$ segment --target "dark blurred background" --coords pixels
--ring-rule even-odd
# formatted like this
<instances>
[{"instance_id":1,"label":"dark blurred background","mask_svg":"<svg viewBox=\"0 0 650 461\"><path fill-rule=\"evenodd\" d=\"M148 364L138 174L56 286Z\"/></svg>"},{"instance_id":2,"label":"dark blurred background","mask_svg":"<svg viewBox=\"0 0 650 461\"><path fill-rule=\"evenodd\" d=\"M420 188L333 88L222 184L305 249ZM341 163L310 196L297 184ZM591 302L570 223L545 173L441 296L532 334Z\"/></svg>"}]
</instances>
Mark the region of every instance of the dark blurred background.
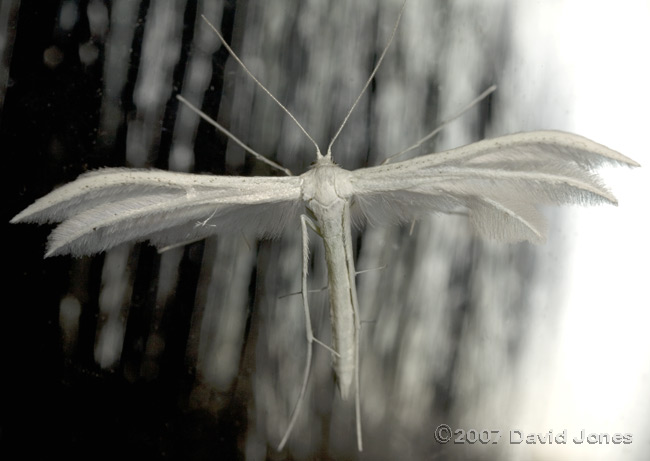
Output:
<instances>
[{"instance_id":1,"label":"dark blurred background","mask_svg":"<svg viewBox=\"0 0 650 461\"><path fill-rule=\"evenodd\" d=\"M638 170L607 174L622 205L617 209L549 210L550 236L546 246L493 244L473 238L462 216L426 216L413 227L371 228L356 233L357 270L375 269L357 276L362 319L361 398L365 452L356 453L354 407L339 400L327 350L316 347L305 405L285 451L276 452L300 388L306 345L300 296L284 296L300 290L301 247L297 222L275 241L256 242L241 235L225 235L159 254L146 244L126 245L94 257L42 259L49 226L6 225L9 268L2 314L2 459L64 455L70 458L101 459L127 455L147 459L644 459L648 452L648 320L646 223L647 181ZM199 15L208 17L258 78L287 106L324 150L369 75L392 30L401 1L315 1L68 0L45 2L5 0L0 5L0 138L9 188L5 222L33 201L90 169L122 166L244 176L280 174L251 158L180 104L175 96L181 93L257 151L300 174L314 161L313 147L292 122L235 64ZM644 163L647 153L648 68L640 57L648 47L649 2L631 1L619 8L568 1L547 3L410 0L384 64L334 147L334 159L349 170L374 164L412 144L495 82L500 89L414 155L450 148L491 136L532 129L565 129L586 135ZM584 427L589 432L634 432L633 445L539 447L507 444L508 431L577 433ZM499 444L439 445L432 435L441 422L454 428L502 430ZM328 344L330 334L326 290L310 296L316 336ZM327 285L321 243L312 237L309 287L318 289Z\"/></svg>"}]
</instances>

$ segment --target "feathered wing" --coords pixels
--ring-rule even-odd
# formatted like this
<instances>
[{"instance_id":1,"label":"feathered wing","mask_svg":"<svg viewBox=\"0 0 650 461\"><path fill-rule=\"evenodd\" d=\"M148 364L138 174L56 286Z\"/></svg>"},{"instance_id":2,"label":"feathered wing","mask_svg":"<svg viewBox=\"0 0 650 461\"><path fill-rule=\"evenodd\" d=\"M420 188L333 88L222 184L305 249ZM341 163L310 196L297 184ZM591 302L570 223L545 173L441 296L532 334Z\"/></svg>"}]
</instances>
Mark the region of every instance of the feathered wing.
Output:
<instances>
[{"instance_id":1,"label":"feathered wing","mask_svg":"<svg viewBox=\"0 0 650 461\"><path fill-rule=\"evenodd\" d=\"M63 222L50 234L46 256L69 254L80 256L99 252L125 242L149 240L158 247L200 239L219 232L251 232L258 236L268 237L278 235L288 222L295 222L302 206L300 198L300 179L296 177L233 177L176 173L164 171L114 168L99 170L82 175L75 181L59 188L40 199L13 218L10 222Z\"/></svg>"},{"instance_id":2,"label":"feathered wing","mask_svg":"<svg viewBox=\"0 0 650 461\"><path fill-rule=\"evenodd\" d=\"M421 217L423 212L451 212L461 209L467 210L473 228L480 234L493 239L509 242L527 240L537 244L545 239L545 220L536 209L537 205L570 203L591 204L605 202L616 204L616 199L592 170L603 164L638 166L636 162L609 148L577 135L555 131L538 131L505 136L482 141L447 151L427 155L397 163L353 171L354 207L355 219L373 222L410 221Z\"/></svg>"}]
</instances>

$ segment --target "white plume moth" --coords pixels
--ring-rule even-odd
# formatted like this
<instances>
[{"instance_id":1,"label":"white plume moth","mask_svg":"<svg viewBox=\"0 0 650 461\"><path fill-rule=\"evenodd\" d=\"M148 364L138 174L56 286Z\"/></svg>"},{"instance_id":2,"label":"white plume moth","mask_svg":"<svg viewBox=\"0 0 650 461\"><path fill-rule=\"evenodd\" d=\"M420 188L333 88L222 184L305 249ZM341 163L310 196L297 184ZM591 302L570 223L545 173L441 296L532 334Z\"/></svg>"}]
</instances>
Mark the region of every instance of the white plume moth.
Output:
<instances>
[{"instance_id":1,"label":"white plume moth","mask_svg":"<svg viewBox=\"0 0 650 461\"><path fill-rule=\"evenodd\" d=\"M302 291L308 346L303 382L289 426L279 445L281 450L290 435L302 402L310 369L314 338L309 317L307 282L308 248L307 242L309 227L323 239L327 266L333 343L331 349L341 397L355 399L358 447L362 450L359 371L360 318L355 285L355 267L352 250L351 226L361 223L411 222L427 212L467 212L472 226L480 235L508 242L527 240L536 243L544 240L544 221L535 206L548 203L616 203L616 199L591 170L605 163L637 166L636 162L610 149L577 135L550 131L523 133L487 140L444 152L426 155L410 160L350 171L335 165L332 147L352 111L377 70L397 29L398 17L390 40L370 77L331 141L324 155L299 122L278 102L316 147L315 165L300 177L251 151L255 156L287 173L287 177L232 177L197 175L148 170L106 169L88 173L42 198L13 218L12 222L61 222L49 238L46 256L70 254L83 255L100 252L125 242L147 240L161 249L223 232L253 231L260 237L275 237L284 227L300 221L303 239ZM235 59L252 75L228 47ZM275 98L253 77L258 84L277 102Z\"/></svg>"}]
</instances>

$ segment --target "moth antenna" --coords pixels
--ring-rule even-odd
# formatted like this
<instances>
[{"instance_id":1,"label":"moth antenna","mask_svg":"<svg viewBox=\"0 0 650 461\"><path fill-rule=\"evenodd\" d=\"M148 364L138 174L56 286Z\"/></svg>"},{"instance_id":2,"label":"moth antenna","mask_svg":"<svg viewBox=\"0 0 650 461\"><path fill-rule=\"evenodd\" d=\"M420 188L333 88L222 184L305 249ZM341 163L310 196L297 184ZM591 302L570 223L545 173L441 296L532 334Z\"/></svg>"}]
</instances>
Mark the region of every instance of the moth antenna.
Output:
<instances>
[{"instance_id":1,"label":"moth antenna","mask_svg":"<svg viewBox=\"0 0 650 461\"><path fill-rule=\"evenodd\" d=\"M246 151L257 159L283 172L288 176L292 176L292 172L286 168L258 153L249 147L228 130L191 103L181 95L177 95L177 99L187 106L191 110L197 114L203 119L227 136Z\"/></svg>"},{"instance_id":2,"label":"moth antenna","mask_svg":"<svg viewBox=\"0 0 650 461\"><path fill-rule=\"evenodd\" d=\"M225 40L220 33L204 15L201 15L202 18L215 33L229 53L244 70L263 91L286 113L306 136L314 145L316 149L317 158L323 157L316 142L288 109L263 85L253 74L235 53Z\"/></svg>"},{"instance_id":3,"label":"moth antenna","mask_svg":"<svg viewBox=\"0 0 650 461\"><path fill-rule=\"evenodd\" d=\"M419 147L439 133L446 126L464 114L464 113L483 100L497 89L497 85L492 85L464 107L458 112L451 117L444 121L430 133L411 146L401 151L386 158L380 165L388 164L391 160Z\"/></svg>"},{"instance_id":4,"label":"moth antenna","mask_svg":"<svg viewBox=\"0 0 650 461\"><path fill-rule=\"evenodd\" d=\"M373 70L359 94L348 112L339 128L328 145L326 157L331 159L332 157L331 149L335 141L338 137L363 95L373 79L381 64L396 34L407 0L404 1L401 7L396 21L387 44L384 48Z\"/></svg>"}]
</instances>

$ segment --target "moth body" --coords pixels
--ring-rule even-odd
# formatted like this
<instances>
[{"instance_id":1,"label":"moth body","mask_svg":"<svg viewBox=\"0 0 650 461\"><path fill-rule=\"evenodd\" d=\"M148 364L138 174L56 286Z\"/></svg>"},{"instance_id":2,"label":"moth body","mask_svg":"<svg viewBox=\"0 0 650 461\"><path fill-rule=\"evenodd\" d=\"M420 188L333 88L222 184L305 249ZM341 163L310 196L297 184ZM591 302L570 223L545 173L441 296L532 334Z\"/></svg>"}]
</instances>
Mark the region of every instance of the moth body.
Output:
<instances>
[{"instance_id":1,"label":"moth body","mask_svg":"<svg viewBox=\"0 0 650 461\"><path fill-rule=\"evenodd\" d=\"M320 157L315 167L302 176L302 199L315 221L316 229L323 240L328 274L328 284L332 338L332 346L338 355L333 354L333 365L337 378L337 382L342 399L347 401L356 385L356 373L358 362L358 341L360 325L357 308L358 304L355 283L355 271L351 238L350 211L350 198L352 194L352 187L349 180L350 172L339 167L327 157Z\"/></svg>"}]
</instances>

